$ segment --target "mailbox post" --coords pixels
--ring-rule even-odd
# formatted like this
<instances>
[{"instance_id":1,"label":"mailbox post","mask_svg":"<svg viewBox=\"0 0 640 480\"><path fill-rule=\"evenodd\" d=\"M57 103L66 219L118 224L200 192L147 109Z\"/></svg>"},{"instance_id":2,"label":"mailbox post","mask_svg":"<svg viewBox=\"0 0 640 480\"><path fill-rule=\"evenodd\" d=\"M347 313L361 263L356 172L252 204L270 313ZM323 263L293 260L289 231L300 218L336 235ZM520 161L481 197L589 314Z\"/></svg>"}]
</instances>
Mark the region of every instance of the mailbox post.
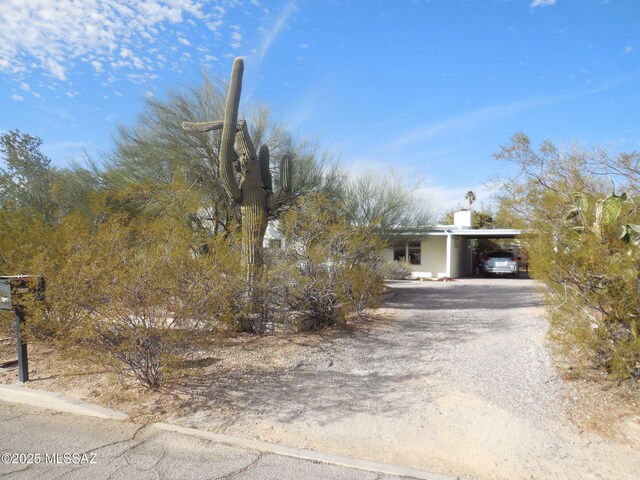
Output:
<instances>
[{"instance_id":1,"label":"mailbox post","mask_svg":"<svg viewBox=\"0 0 640 480\"><path fill-rule=\"evenodd\" d=\"M28 355L27 344L22 337L22 324L24 321L24 312L19 308L15 310L15 326L17 347L18 363L18 377L20 382L24 383L29 380Z\"/></svg>"},{"instance_id":2,"label":"mailbox post","mask_svg":"<svg viewBox=\"0 0 640 480\"><path fill-rule=\"evenodd\" d=\"M27 276L19 275L21 276L0 276L0 309L13 311L15 315L15 324L16 340L18 360L18 371L19 381L24 383L29 380L27 344L22 337L22 329L25 319L24 309L16 300L16 294L33 293L35 299L42 300L44 293L44 279L41 277Z\"/></svg>"}]
</instances>

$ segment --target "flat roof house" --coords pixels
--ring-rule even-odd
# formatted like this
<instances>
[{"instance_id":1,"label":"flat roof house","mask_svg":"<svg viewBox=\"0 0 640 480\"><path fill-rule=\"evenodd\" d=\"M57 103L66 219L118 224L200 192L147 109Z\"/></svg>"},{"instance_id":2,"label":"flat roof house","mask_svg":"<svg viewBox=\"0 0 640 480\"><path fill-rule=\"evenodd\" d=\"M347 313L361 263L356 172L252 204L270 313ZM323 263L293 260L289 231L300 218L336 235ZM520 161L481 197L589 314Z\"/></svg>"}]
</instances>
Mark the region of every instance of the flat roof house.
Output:
<instances>
[{"instance_id":1,"label":"flat roof house","mask_svg":"<svg viewBox=\"0 0 640 480\"><path fill-rule=\"evenodd\" d=\"M383 234L388 240L391 246L385 250L384 257L386 261L406 261L413 272L413 276L417 278L440 278L444 277L455 278L474 273L473 253L471 240L481 238L494 239L517 238L522 231L514 229L473 229L472 212L467 210L454 213L454 225L437 225L433 227L409 227L386 230Z\"/></svg>"}]
</instances>

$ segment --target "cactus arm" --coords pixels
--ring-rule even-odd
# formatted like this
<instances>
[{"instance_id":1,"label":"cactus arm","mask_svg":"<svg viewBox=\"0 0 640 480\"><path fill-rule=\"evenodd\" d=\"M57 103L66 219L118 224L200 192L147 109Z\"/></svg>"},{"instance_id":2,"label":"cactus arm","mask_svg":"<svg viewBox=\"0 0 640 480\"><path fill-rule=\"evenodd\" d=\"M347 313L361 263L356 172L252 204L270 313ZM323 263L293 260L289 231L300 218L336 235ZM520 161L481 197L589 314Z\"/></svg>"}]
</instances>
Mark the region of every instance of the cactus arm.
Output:
<instances>
[{"instance_id":1,"label":"cactus arm","mask_svg":"<svg viewBox=\"0 0 640 480\"><path fill-rule=\"evenodd\" d=\"M281 163L280 184L281 190L285 192L290 193L291 191L292 179L292 163L290 154L285 154L282 159Z\"/></svg>"},{"instance_id":2,"label":"cactus arm","mask_svg":"<svg viewBox=\"0 0 640 480\"><path fill-rule=\"evenodd\" d=\"M181 124L182 128L186 131L205 132L215 130L219 130L223 128L224 121L209 121L205 122L184 122Z\"/></svg>"},{"instance_id":3,"label":"cactus arm","mask_svg":"<svg viewBox=\"0 0 640 480\"><path fill-rule=\"evenodd\" d=\"M272 193L273 191L272 175L271 175L269 159L269 150L268 145L264 144L259 148L258 158L260 167L262 183L263 188L268 195Z\"/></svg>"},{"instance_id":4,"label":"cactus arm","mask_svg":"<svg viewBox=\"0 0 640 480\"><path fill-rule=\"evenodd\" d=\"M242 83L242 76L244 67L242 58L236 58L233 65L227 98L222 130L222 134L219 157L219 166L221 179L227 193L235 202L240 203L242 200L242 192L237 182L235 177L233 161L235 157L233 146L236 135L236 128Z\"/></svg>"},{"instance_id":5,"label":"cactus arm","mask_svg":"<svg viewBox=\"0 0 640 480\"><path fill-rule=\"evenodd\" d=\"M287 154L283 156L281 163L280 180L280 187L277 193L271 196L269 200L269 211L273 211L283 206L287 202L288 202L291 196L292 172L291 155Z\"/></svg>"},{"instance_id":6,"label":"cactus arm","mask_svg":"<svg viewBox=\"0 0 640 480\"><path fill-rule=\"evenodd\" d=\"M247 161L257 160L257 155L252 141L249 134L246 122L242 121L238 123L238 127L237 132L235 136L235 140L238 147L238 152L241 158L241 162L243 157Z\"/></svg>"},{"instance_id":7,"label":"cactus arm","mask_svg":"<svg viewBox=\"0 0 640 480\"><path fill-rule=\"evenodd\" d=\"M221 119L217 121L195 122L183 122L181 126L185 131L204 132L216 130L222 130L224 123ZM236 131L240 128L240 123L246 120L238 120Z\"/></svg>"}]
</instances>

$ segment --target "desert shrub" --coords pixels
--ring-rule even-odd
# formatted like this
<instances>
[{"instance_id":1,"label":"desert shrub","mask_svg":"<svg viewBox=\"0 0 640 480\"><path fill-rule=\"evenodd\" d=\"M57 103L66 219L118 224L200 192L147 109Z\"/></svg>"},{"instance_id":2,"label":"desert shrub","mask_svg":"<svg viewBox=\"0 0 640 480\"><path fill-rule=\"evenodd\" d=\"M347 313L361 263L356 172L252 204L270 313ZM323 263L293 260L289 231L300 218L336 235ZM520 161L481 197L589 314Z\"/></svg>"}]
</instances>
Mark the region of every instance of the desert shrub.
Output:
<instances>
[{"instance_id":1,"label":"desert shrub","mask_svg":"<svg viewBox=\"0 0 640 480\"><path fill-rule=\"evenodd\" d=\"M281 279L276 287L278 299L286 312L293 312L297 315L299 328L310 329L333 324L343 320L351 313L363 313L366 308L374 304L382 288L381 259L382 244L369 227L357 227L349 224L336 206L324 196L314 195L299 200L295 209L285 213L281 219L280 226L285 238L285 247L277 278Z\"/></svg>"},{"instance_id":2,"label":"desert shrub","mask_svg":"<svg viewBox=\"0 0 640 480\"><path fill-rule=\"evenodd\" d=\"M403 280L412 278L413 273L409 263L408 262L394 261L392 262L388 262L384 265L382 273L384 278L394 280Z\"/></svg>"},{"instance_id":3,"label":"desert shrub","mask_svg":"<svg viewBox=\"0 0 640 480\"><path fill-rule=\"evenodd\" d=\"M52 342L62 349L70 348L79 349L86 361L110 366L121 374L132 376L147 387L155 389L180 374L180 365L198 350L201 342L208 334L233 323L241 308L236 299L236 292L243 287L233 246L218 236L211 239L194 238L188 225L177 224L170 219L162 219L136 224L116 215L92 228L80 219L66 218L50 239L52 247L33 258L33 268L44 274L47 280L46 301L35 306L28 323L33 338ZM200 255L201 244L207 241L209 254Z\"/></svg>"},{"instance_id":4,"label":"desert shrub","mask_svg":"<svg viewBox=\"0 0 640 480\"><path fill-rule=\"evenodd\" d=\"M640 377L640 342L639 338L640 296L640 210L638 155L610 156L600 149L560 151L547 141L538 152L532 149L527 137L520 134L498 156L519 166L520 175L504 183L501 190L500 204L503 216L510 216L526 230L525 240L529 249L530 271L534 277L544 282L552 316L552 336L570 350L586 365L593 365L606 369L613 378ZM630 192L616 195L614 190Z\"/></svg>"}]
</instances>

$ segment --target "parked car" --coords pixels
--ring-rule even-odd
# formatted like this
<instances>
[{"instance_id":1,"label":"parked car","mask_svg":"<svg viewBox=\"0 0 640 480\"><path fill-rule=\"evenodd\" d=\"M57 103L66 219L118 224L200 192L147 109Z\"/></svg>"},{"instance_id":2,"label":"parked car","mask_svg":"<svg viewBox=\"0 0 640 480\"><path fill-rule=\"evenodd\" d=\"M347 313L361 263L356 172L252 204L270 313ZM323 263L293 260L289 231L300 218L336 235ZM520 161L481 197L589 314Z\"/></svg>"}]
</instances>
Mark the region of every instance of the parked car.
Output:
<instances>
[{"instance_id":1,"label":"parked car","mask_svg":"<svg viewBox=\"0 0 640 480\"><path fill-rule=\"evenodd\" d=\"M510 274L515 278L519 277L520 265L520 257L518 257L511 251L493 251L487 255L484 261L484 273L488 275L493 273L498 274Z\"/></svg>"}]
</instances>

